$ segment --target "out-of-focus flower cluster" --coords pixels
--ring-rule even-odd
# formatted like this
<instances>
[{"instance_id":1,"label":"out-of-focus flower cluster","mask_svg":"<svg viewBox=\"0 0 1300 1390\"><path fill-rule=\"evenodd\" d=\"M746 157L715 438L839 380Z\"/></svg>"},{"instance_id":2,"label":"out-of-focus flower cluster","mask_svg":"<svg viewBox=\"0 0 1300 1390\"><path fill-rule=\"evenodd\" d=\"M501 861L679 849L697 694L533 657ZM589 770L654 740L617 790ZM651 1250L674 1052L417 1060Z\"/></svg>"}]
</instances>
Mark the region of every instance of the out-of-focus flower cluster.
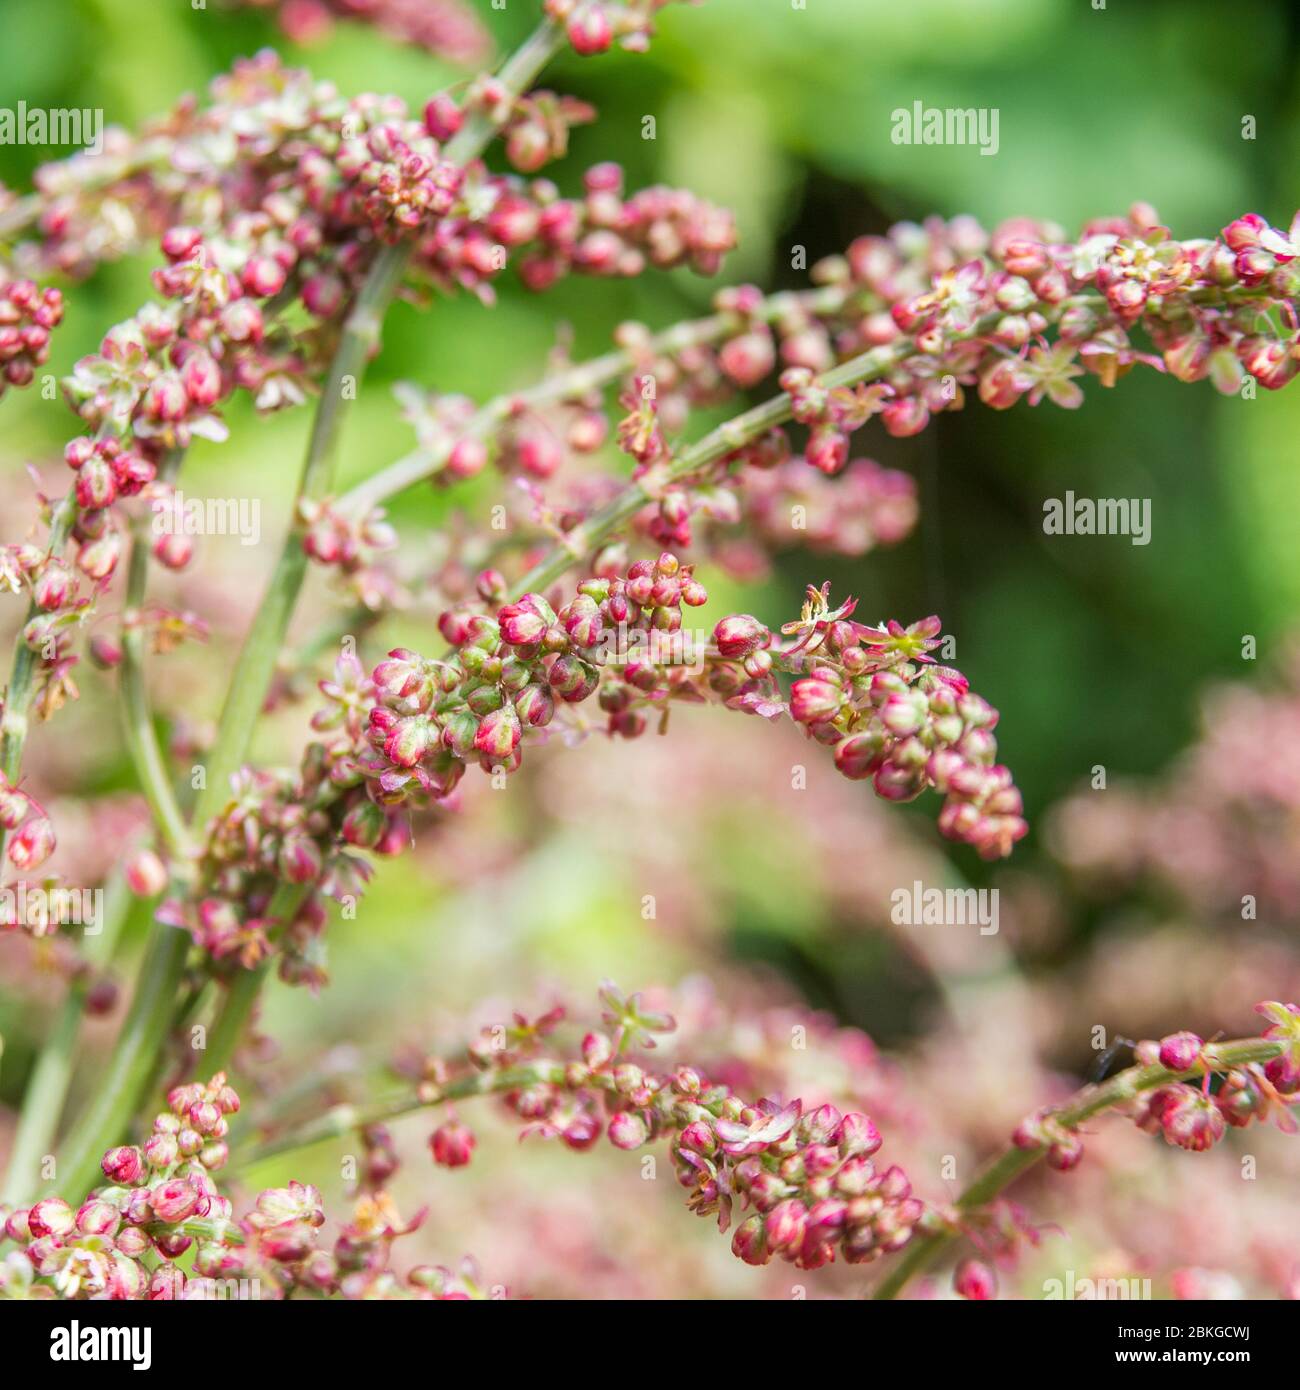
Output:
<instances>
[{"instance_id":1,"label":"out-of-focus flower cluster","mask_svg":"<svg viewBox=\"0 0 1300 1390\"><path fill-rule=\"evenodd\" d=\"M18 1246L0 1259L0 1299L210 1300L215 1298L284 1299L298 1292L347 1298L440 1300L488 1297L471 1265L458 1274L422 1265L399 1277L390 1267L393 1241L417 1228L421 1218L405 1225L384 1193L365 1194L329 1250L317 1243L326 1216L318 1189L297 1182L260 1192L252 1209L236 1219L231 1199L221 1195L212 1175L226 1165L228 1117L239 1109L239 1098L220 1073L208 1083L177 1086L167 1095L168 1109L156 1117L151 1137L141 1146L118 1147L105 1152L101 1166L108 1183L94 1191L76 1208L59 1196L44 1197L29 1207L0 1210L0 1245L7 1238ZM188 1269L177 1262L189 1253Z\"/></svg>"},{"instance_id":2,"label":"out-of-focus flower cluster","mask_svg":"<svg viewBox=\"0 0 1300 1390\"><path fill-rule=\"evenodd\" d=\"M369 23L392 38L423 48L432 54L466 66L484 63L491 49L490 37L467 0L232 0L243 7L274 11L285 34L294 42L306 45L321 41L331 32L337 19Z\"/></svg>"},{"instance_id":3,"label":"out-of-focus flower cluster","mask_svg":"<svg viewBox=\"0 0 1300 1390\"><path fill-rule=\"evenodd\" d=\"M33 380L37 369L48 361L51 330L61 322L64 308L61 290L51 287L41 289L33 280L9 278L0 266L0 398L8 386L25 386Z\"/></svg>"},{"instance_id":4,"label":"out-of-focus flower cluster","mask_svg":"<svg viewBox=\"0 0 1300 1390\"><path fill-rule=\"evenodd\" d=\"M1103 893L1117 893L1144 882L1193 913L1222 920L1295 922L1300 911L1300 659L1292 650L1272 685L1240 682L1214 688L1203 701L1203 735L1158 782L1121 782L1101 791L1080 791L1053 810L1050 838L1056 855L1082 882ZM1260 731L1267 731L1268 757L1259 756Z\"/></svg>"}]
</instances>

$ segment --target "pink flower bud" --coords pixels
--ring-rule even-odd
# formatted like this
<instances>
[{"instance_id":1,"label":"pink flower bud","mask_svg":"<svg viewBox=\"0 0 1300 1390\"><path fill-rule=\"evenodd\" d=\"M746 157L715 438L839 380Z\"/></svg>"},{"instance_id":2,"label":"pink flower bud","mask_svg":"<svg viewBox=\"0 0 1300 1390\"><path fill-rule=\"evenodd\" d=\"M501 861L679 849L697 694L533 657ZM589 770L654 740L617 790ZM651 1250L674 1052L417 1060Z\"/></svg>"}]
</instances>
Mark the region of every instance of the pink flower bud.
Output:
<instances>
[{"instance_id":1,"label":"pink flower bud","mask_svg":"<svg viewBox=\"0 0 1300 1390\"><path fill-rule=\"evenodd\" d=\"M286 275L284 267L271 256L255 256L248 261L240 277L245 293L260 298L266 298L277 294L285 285Z\"/></svg>"},{"instance_id":2,"label":"pink flower bud","mask_svg":"<svg viewBox=\"0 0 1300 1390\"><path fill-rule=\"evenodd\" d=\"M752 387L769 375L775 366L776 355L770 330L764 328L749 331L731 339L719 351L719 366L730 379L742 388Z\"/></svg>"},{"instance_id":3,"label":"pink flower bud","mask_svg":"<svg viewBox=\"0 0 1300 1390\"><path fill-rule=\"evenodd\" d=\"M620 1111L611 1117L607 1131L610 1142L617 1148L625 1150L633 1150L644 1144L648 1137L648 1128L643 1118L637 1113L630 1111Z\"/></svg>"},{"instance_id":4,"label":"pink flower bud","mask_svg":"<svg viewBox=\"0 0 1300 1390\"><path fill-rule=\"evenodd\" d=\"M756 1214L751 1216L738 1227L733 1237L732 1246L733 1253L749 1265L759 1266L767 1264L771 1258L771 1252L768 1247L762 1215Z\"/></svg>"},{"instance_id":5,"label":"pink flower bud","mask_svg":"<svg viewBox=\"0 0 1300 1390\"><path fill-rule=\"evenodd\" d=\"M134 1146L123 1146L111 1149L105 1153L101 1161L101 1167L106 1176L114 1184L124 1186L132 1186L138 1181L144 1171L144 1160L140 1149Z\"/></svg>"},{"instance_id":6,"label":"pink flower bud","mask_svg":"<svg viewBox=\"0 0 1300 1390\"><path fill-rule=\"evenodd\" d=\"M187 257L202 243L202 233L194 227L179 225L168 229L161 238L161 249L170 260L179 260Z\"/></svg>"},{"instance_id":7,"label":"pink flower bud","mask_svg":"<svg viewBox=\"0 0 1300 1390\"><path fill-rule=\"evenodd\" d=\"M32 1238L52 1237L60 1238L72 1232L76 1223L76 1214L66 1201L56 1196L36 1202L27 1213L27 1225Z\"/></svg>"},{"instance_id":8,"label":"pink flower bud","mask_svg":"<svg viewBox=\"0 0 1300 1390\"><path fill-rule=\"evenodd\" d=\"M510 756L518 746L521 738L521 729L519 717L511 704L487 714L480 723L473 743L476 751L488 758L504 759Z\"/></svg>"},{"instance_id":9,"label":"pink flower bud","mask_svg":"<svg viewBox=\"0 0 1300 1390\"><path fill-rule=\"evenodd\" d=\"M102 457L95 456L88 459L78 470L75 488L78 505L86 510L108 507L117 497L117 487L113 469Z\"/></svg>"},{"instance_id":10,"label":"pink flower bud","mask_svg":"<svg viewBox=\"0 0 1300 1390\"><path fill-rule=\"evenodd\" d=\"M173 532L156 537L151 548L154 557L166 568L179 571L187 565L193 556L194 542L190 536Z\"/></svg>"},{"instance_id":11,"label":"pink flower bud","mask_svg":"<svg viewBox=\"0 0 1300 1390\"><path fill-rule=\"evenodd\" d=\"M771 645L772 635L768 628L756 618L747 614L728 616L719 621L714 630L713 639L720 655L728 659L743 659L752 653Z\"/></svg>"},{"instance_id":12,"label":"pink flower bud","mask_svg":"<svg viewBox=\"0 0 1300 1390\"><path fill-rule=\"evenodd\" d=\"M113 1235L120 1224L121 1216L117 1209L108 1202L92 1198L82 1205L76 1215L76 1228L84 1235Z\"/></svg>"},{"instance_id":13,"label":"pink flower bud","mask_svg":"<svg viewBox=\"0 0 1300 1390\"><path fill-rule=\"evenodd\" d=\"M32 591L33 599L37 607L48 612L61 608L68 599L72 591L72 577L66 567L56 560L50 559L33 585Z\"/></svg>"},{"instance_id":14,"label":"pink flower bud","mask_svg":"<svg viewBox=\"0 0 1300 1390\"><path fill-rule=\"evenodd\" d=\"M1194 1033L1183 1031L1165 1037L1160 1041L1159 1060L1161 1065L1172 1071L1179 1072L1186 1071L1195 1065L1201 1054L1203 1040Z\"/></svg>"},{"instance_id":15,"label":"pink flower bud","mask_svg":"<svg viewBox=\"0 0 1300 1390\"><path fill-rule=\"evenodd\" d=\"M10 842L8 856L12 864L21 871L35 870L48 859L56 847L56 838L52 823L47 817L37 815L25 823Z\"/></svg>"},{"instance_id":16,"label":"pink flower bud","mask_svg":"<svg viewBox=\"0 0 1300 1390\"><path fill-rule=\"evenodd\" d=\"M309 277L302 286L302 299L305 307L315 318L328 319L334 316L342 305L345 293L344 283L337 276L327 273L321 273Z\"/></svg>"},{"instance_id":17,"label":"pink flower bud","mask_svg":"<svg viewBox=\"0 0 1300 1390\"><path fill-rule=\"evenodd\" d=\"M479 473L487 463L489 455L486 444L479 438L472 436L465 436L453 446L446 463L445 470L452 478L467 479Z\"/></svg>"},{"instance_id":18,"label":"pink flower bud","mask_svg":"<svg viewBox=\"0 0 1300 1390\"><path fill-rule=\"evenodd\" d=\"M463 113L452 97L447 92L437 94L429 100L424 109L424 121L425 127L431 137L440 142L450 140L461 128L464 118Z\"/></svg>"},{"instance_id":19,"label":"pink flower bud","mask_svg":"<svg viewBox=\"0 0 1300 1390\"><path fill-rule=\"evenodd\" d=\"M831 719L839 712L843 702L843 693L839 686L815 677L804 677L794 682L791 691L790 709L793 717L799 723L812 724Z\"/></svg>"},{"instance_id":20,"label":"pink flower bud","mask_svg":"<svg viewBox=\"0 0 1300 1390\"><path fill-rule=\"evenodd\" d=\"M146 847L133 852L126 862L124 873L127 884L131 891L139 897L152 898L163 891L168 881L168 874L164 863L155 851Z\"/></svg>"},{"instance_id":21,"label":"pink flower bud","mask_svg":"<svg viewBox=\"0 0 1300 1390\"><path fill-rule=\"evenodd\" d=\"M442 1166L453 1168L467 1165L470 1161L476 1144L475 1135L465 1126L455 1121L444 1124L435 1130L429 1141L435 1162Z\"/></svg>"},{"instance_id":22,"label":"pink flower bud","mask_svg":"<svg viewBox=\"0 0 1300 1390\"><path fill-rule=\"evenodd\" d=\"M220 369L212 356L206 350L197 350L187 357L181 372L181 380L186 393L193 404L202 409L210 407L220 398L222 385Z\"/></svg>"},{"instance_id":23,"label":"pink flower bud","mask_svg":"<svg viewBox=\"0 0 1300 1390\"><path fill-rule=\"evenodd\" d=\"M988 1301L996 1298L997 1286L996 1276L991 1268L979 1260L969 1258L962 1261L954 1271L953 1287L960 1297L976 1301Z\"/></svg>"},{"instance_id":24,"label":"pink flower bud","mask_svg":"<svg viewBox=\"0 0 1300 1390\"><path fill-rule=\"evenodd\" d=\"M590 56L606 52L612 43L613 35L611 25L601 5L592 5L570 19L566 30L567 36L575 52L581 56Z\"/></svg>"},{"instance_id":25,"label":"pink flower bud","mask_svg":"<svg viewBox=\"0 0 1300 1390\"><path fill-rule=\"evenodd\" d=\"M170 1224L177 1224L194 1214L200 1203L201 1194L191 1181L184 1179L174 1179L157 1185L150 1192L150 1204L158 1220Z\"/></svg>"}]
</instances>

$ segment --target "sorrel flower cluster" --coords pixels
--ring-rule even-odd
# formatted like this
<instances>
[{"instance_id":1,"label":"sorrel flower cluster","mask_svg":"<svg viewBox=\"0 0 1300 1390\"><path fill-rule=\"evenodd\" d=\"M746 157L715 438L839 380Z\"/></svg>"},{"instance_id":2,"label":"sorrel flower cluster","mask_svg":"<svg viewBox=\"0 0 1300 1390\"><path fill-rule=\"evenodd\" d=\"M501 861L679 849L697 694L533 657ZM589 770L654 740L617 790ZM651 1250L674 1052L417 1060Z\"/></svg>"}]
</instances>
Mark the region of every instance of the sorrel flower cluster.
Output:
<instances>
[{"instance_id":1,"label":"sorrel flower cluster","mask_svg":"<svg viewBox=\"0 0 1300 1390\"><path fill-rule=\"evenodd\" d=\"M428 1104L456 1094L502 1093L505 1105L525 1122L523 1137L555 1138L573 1151L587 1151L605 1137L617 1150L632 1151L659 1140L667 1141L678 1182L688 1191L687 1206L699 1216L713 1216L724 1233L748 1210L733 1232L732 1250L748 1264L761 1265L778 1256L802 1269L815 1269L841 1256L850 1263L868 1263L905 1247L925 1210L899 1166L880 1167L872 1160L884 1141L868 1116L824 1105L805 1111L800 1101L765 1098L750 1104L690 1066L657 1067L647 1057L675 1027L674 1020L608 984L601 989L602 1026L583 1035L578 1055L567 1061L545 1056L548 1038L565 1019L564 1008L555 1008L534 1021L517 1014L509 1029L489 1031L469 1047L459 1066L435 1061L416 1095ZM457 1121L439 1126L430 1140L435 1161L447 1167L464 1167L474 1151L473 1133Z\"/></svg>"},{"instance_id":2,"label":"sorrel flower cluster","mask_svg":"<svg viewBox=\"0 0 1300 1390\"><path fill-rule=\"evenodd\" d=\"M938 646L939 619L878 629L851 622L852 600L832 612L827 590L810 589L802 618L782 629L797 639L783 648L761 622L745 614L720 620L708 645L683 630L683 608L700 606L708 597L689 566L667 551L656 561L640 561L623 576L589 578L557 612L542 594L532 593L487 615L462 611L445 614L440 626L457 647L453 661L428 660L401 649L372 673L377 702L369 714L368 740L382 757L362 764L383 797L400 801L412 792L435 799L449 795L471 760L490 773L512 772L520 765L525 731L549 726L558 709L597 695L610 734L637 737L654 715L664 729L673 703L714 701L773 720L788 711L816 741L834 745L836 767L849 778L871 778L876 793L892 801L910 800L931 786L948 797L939 824L946 835L975 845L987 858L1003 856L1025 832L1021 800L1006 769L994 764L996 711L972 692L960 673L933 664L928 652ZM778 673L796 673L787 707L777 680ZM498 575L484 574L479 588L486 597L499 587Z\"/></svg>"},{"instance_id":3,"label":"sorrel flower cluster","mask_svg":"<svg viewBox=\"0 0 1300 1390\"><path fill-rule=\"evenodd\" d=\"M239 1098L220 1073L207 1083L178 1086L167 1095L168 1109L156 1117L151 1137L141 1146L120 1146L105 1152L101 1165L106 1182L75 1207L59 1196L45 1197L28 1207L0 1211L0 1246L6 1238L19 1246L0 1261L0 1298L203 1300L219 1298L283 1299L299 1291L347 1298L437 1300L485 1297L469 1266L460 1277L445 1269L419 1266L399 1278L390 1268L392 1242L418 1227L421 1218L404 1226L391 1200L383 1192L363 1194L329 1250L317 1242L326 1216L318 1189L297 1182L260 1192L253 1206L239 1219L211 1175L226 1166L228 1118L239 1109Z\"/></svg>"},{"instance_id":4,"label":"sorrel flower cluster","mask_svg":"<svg viewBox=\"0 0 1300 1390\"><path fill-rule=\"evenodd\" d=\"M418 116L383 94L348 99L263 52L137 135L110 131L103 154L45 166L28 200L0 191L0 237L15 241L0 281L0 372L9 386L33 381L62 308L44 276L85 277L105 262L158 245L153 301L110 331L63 383L78 426L63 455L74 476L63 498L38 497L40 544L29 536L0 552L0 587L30 597L0 722L0 841L19 872L36 871L55 848L53 825L20 776L28 719L75 697L75 637L88 629L135 532L118 637L92 640L100 665L121 667L127 738L161 841L132 854L125 879L139 894L163 898L125 1025L89 1106L66 1132L68 1199L37 1199L35 1162L59 1133L62 1094L27 1096L13 1164L24 1203L6 1215L5 1293L75 1297L203 1296L216 1280L254 1280L265 1293L424 1297L474 1294L475 1276L390 1271L391 1241L408 1230L381 1185L396 1159L381 1116L362 1127L368 1158L358 1209L330 1252L317 1245L321 1196L301 1183L264 1193L240 1222L215 1184L237 1100L223 1078L176 1088L144 1145L122 1147L179 1026L214 1005L212 1053L232 1055L272 957L286 981L323 985L326 897L354 904L379 856L410 843L414 812L452 797L468 766L505 778L552 728L630 738L668 726L673 706L713 703L773 720L788 714L844 774L892 802L938 791L942 834L997 860L1027 832L1020 795L997 756L996 711L942 664L939 619L864 625L823 586L779 635L747 613L695 633L686 619L708 599L690 545L718 554L748 516L750 546L776 546L776 511L808 496L820 504L814 542L852 554L905 535L915 517L915 488L853 453L852 437L878 417L892 436L912 436L974 389L987 405L1080 405L1085 372L1111 386L1138 362L1232 392L1250 378L1275 390L1300 364L1296 235L1249 213L1213 239L1175 240L1146 205L1087 225L1074 242L1052 224L1019 219L988 232L969 218L900 225L817 265L808 291L767 297L751 285L722 290L709 318L659 331L625 324L612 354L585 364L557 360L542 382L476 409L460 397L406 395L421 449L334 497L340 419L393 299L467 290L488 306L506 270L539 292L569 273L605 277L683 266L712 275L736 240L732 216L687 192L656 186L629 194L617 165L596 163L572 197L540 172L596 114L586 103L532 84L554 53L643 49L665 0L544 0L542 25L498 71L431 97ZM866 1115L769 1096L750 1104L688 1065L661 1071L641 1058L671 1021L608 989L604 1025L565 1060L542 1055L557 1013L476 1045L459 1071L432 1066L416 1092L419 1105L499 1090L531 1130L586 1149L603 1133L621 1150L664 1136L692 1208L727 1225L738 1205L735 1253L758 1265L778 1255L804 1269L902 1251L903 1268L952 1234L1012 1246L1033 1230L1012 1207L926 1208L899 1168L875 1166L880 1137ZM168 502L191 441L226 439L225 405L241 391L262 411L296 405L321 392L282 558L234 672L205 787L183 810L156 734L142 669L146 636L158 650L205 631L202 617L147 602L148 560L179 569L191 558L191 538L164 534L146 549L140 508ZM477 476L494 458L532 508L526 524L490 557L483 537L437 627L451 649L437 657L398 647L375 666L344 650L296 773L244 763L310 557L336 568L374 616L403 590L381 559L399 540L381 504L427 476L449 485ZM1010 1163L1077 1163L1081 1121L1115 1103L1188 1149L1281 1107L1297 1092L1297 1009L1270 1003L1265 1038L1220 1044L1181 1034L1139 1049L1139 1067L1020 1128ZM361 13L444 50L434 25L454 7L296 0L283 15L304 34L335 13ZM691 417L772 379L773 395L689 443ZM39 1075L69 1078L80 998L72 992ZM464 1168L476 1140L457 1118L430 1137L436 1162ZM593 467L608 440L632 461L622 485ZM962 1266L960 1291L985 1298L992 1282L979 1263ZM486 159L497 137L509 173Z\"/></svg>"}]
</instances>

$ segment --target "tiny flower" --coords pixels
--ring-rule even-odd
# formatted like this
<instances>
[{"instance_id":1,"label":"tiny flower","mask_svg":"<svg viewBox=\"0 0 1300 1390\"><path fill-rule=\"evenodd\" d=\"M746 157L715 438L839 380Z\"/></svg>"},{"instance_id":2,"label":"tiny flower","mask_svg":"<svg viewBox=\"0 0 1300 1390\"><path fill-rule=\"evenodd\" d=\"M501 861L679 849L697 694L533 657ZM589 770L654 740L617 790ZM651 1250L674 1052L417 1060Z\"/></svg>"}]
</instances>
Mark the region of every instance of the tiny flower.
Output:
<instances>
[{"instance_id":1,"label":"tiny flower","mask_svg":"<svg viewBox=\"0 0 1300 1390\"><path fill-rule=\"evenodd\" d=\"M954 1273L953 1284L955 1290L961 1298L976 1301L987 1301L996 1298L997 1281L993 1270L984 1262L968 1257L958 1265Z\"/></svg>"},{"instance_id":2,"label":"tiny flower","mask_svg":"<svg viewBox=\"0 0 1300 1390\"><path fill-rule=\"evenodd\" d=\"M454 1121L441 1125L431 1136L429 1142L435 1162L442 1166L453 1168L467 1165L470 1161L476 1144L475 1136L466 1126Z\"/></svg>"}]
</instances>

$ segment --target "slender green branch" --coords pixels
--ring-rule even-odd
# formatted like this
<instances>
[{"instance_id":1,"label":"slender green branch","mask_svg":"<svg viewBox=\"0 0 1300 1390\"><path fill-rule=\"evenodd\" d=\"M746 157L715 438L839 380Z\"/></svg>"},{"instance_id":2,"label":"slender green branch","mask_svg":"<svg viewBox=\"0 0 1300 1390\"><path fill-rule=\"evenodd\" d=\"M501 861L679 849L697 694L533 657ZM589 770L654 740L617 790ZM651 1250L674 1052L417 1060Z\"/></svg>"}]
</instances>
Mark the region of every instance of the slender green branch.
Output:
<instances>
[{"instance_id":1,"label":"slender green branch","mask_svg":"<svg viewBox=\"0 0 1300 1390\"><path fill-rule=\"evenodd\" d=\"M610 383L632 368L641 353L676 354L690 347L710 343L739 330L745 320L736 313L724 312L676 324L630 349L618 350L564 369L526 389L497 396L473 415L458 437L488 438L519 408L534 408L579 397ZM451 438L435 446L416 450L358 484L338 500L339 511L358 517L400 492L433 475L443 466L457 441ZM852 292L844 287L832 286L809 291L777 293L765 299L746 317L768 322L779 320L797 309L826 315L844 306Z\"/></svg>"},{"instance_id":2,"label":"slender green branch","mask_svg":"<svg viewBox=\"0 0 1300 1390\"><path fill-rule=\"evenodd\" d=\"M792 398L783 392L720 425L673 459L666 469L654 476L652 492L643 481L634 482L572 531L514 586L513 594L544 590L617 529L624 525L666 485L696 473L791 419ZM915 350L910 338L860 354L820 376L826 388L842 387L879 378ZM1000 315L988 315L962 337L975 336L990 329Z\"/></svg>"},{"instance_id":3,"label":"slender green branch","mask_svg":"<svg viewBox=\"0 0 1300 1390\"><path fill-rule=\"evenodd\" d=\"M295 516L266 595L241 652L229 688L215 744L207 762L205 786L196 803L192 824L201 831L227 798L230 778L242 761L276 667L307 567L297 503L326 495L332 485L344 401L354 397L368 357L378 343L385 311L398 291L414 246L409 241L381 249L347 318L317 409L295 504ZM546 20L503 66L496 81L509 98L523 92L563 43L563 30ZM228 1059L253 1008L266 966L240 977L224 1001L208 1056ZM497 114L475 111L443 152L449 160L465 165L480 155L508 112L509 100Z\"/></svg>"},{"instance_id":4,"label":"slender green branch","mask_svg":"<svg viewBox=\"0 0 1300 1390\"><path fill-rule=\"evenodd\" d=\"M172 857L187 861L192 851L189 834L156 733L144 675L144 633L140 618L148 579L149 551L145 538L146 522L143 518L134 522L122 626L121 701L126 742L138 777L155 822ZM162 473L169 476L180 465L179 453L166 459Z\"/></svg>"},{"instance_id":5,"label":"slender green branch","mask_svg":"<svg viewBox=\"0 0 1300 1390\"><path fill-rule=\"evenodd\" d=\"M355 397L368 358L378 344L385 312L398 291L415 244L407 240L380 250L348 315L322 391L295 500L295 514L272 579L237 662L206 769L206 784L196 803L193 824L201 830L228 797L230 778L243 760L276 665L307 569L298 503L327 495L332 485L345 402ZM502 68L497 81L510 97L519 94L554 55L563 40L563 32L548 21L543 23ZM444 150L447 159L464 165L479 156L499 127L499 120L476 111Z\"/></svg>"},{"instance_id":6,"label":"slender green branch","mask_svg":"<svg viewBox=\"0 0 1300 1390\"><path fill-rule=\"evenodd\" d=\"M28 717L33 696L34 677L38 656L24 641L21 630L16 639L10 678L4 695L3 716L0 720L0 772L11 785L17 782L21 768L23 751L28 730ZM47 555L58 555L66 543L77 513L75 491L71 489L53 510L46 548ZM0 827L0 862L3 861L7 832ZM40 611L33 602L29 607L25 623L39 615Z\"/></svg>"},{"instance_id":7,"label":"slender green branch","mask_svg":"<svg viewBox=\"0 0 1300 1390\"><path fill-rule=\"evenodd\" d=\"M209 1075L229 1069L243 1031L254 1009L263 984L270 972L271 962L269 957L253 968L239 971L227 985L214 1022L207 1036L203 1067ZM309 892L306 886L282 882L278 886L267 909L267 916L274 924L268 934L272 947L293 919Z\"/></svg>"},{"instance_id":8,"label":"slender green branch","mask_svg":"<svg viewBox=\"0 0 1300 1390\"><path fill-rule=\"evenodd\" d=\"M278 1156L421 1110L460 1100L519 1089L542 1083L558 1084L564 1077L566 1065L556 1060L540 1059L509 1068L472 1073L440 1087L405 1092L396 1097L365 1106L337 1105L304 1125L275 1139L238 1148L232 1154L231 1169L244 1169Z\"/></svg>"},{"instance_id":9,"label":"slender green branch","mask_svg":"<svg viewBox=\"0 0 1300 1390\"><path fill-rule=\"evenodd\" d=\"M1075 1129L1096 1114L1170 1082L1204 1076L1202 1067L1179 1073L1155 1064L1128 1068L1103 1083L1082 1089L1068 1104L1052 1112L1052 1119L1065 1129ZM1022 1149L1011 1146L985 1166L955 1202L959 1212L971 1212L992 1202L1013 1182L1046 1156L1046 1148ZM926 1268L959 1237L957 1231L940 1231L912 1240L872 1297L882 1301L894 1298L914 1275ZM1212 1071L1223 1071L1276 1058L1287 1045L1283 1042L1254 1038L1213 1044Z\"/></svg>"},{"instance_id":10,"label":"slender green branch","mask_svg":"<svg viewBox=\"0 0 1300 1390\"><path fill-rule=\"evenodd\" d=\"M94 973L109 965L132 899L120 873L111 879L105 890L103 919L97 934L87 936L83 956L86 969L72 980L54 1023L42 1047L27 1082L0 1201L17 1204L29 1199L41 1187L41 1161L51 1150L72 1076L85 1001Z\"/></svg>"},{"instance_id":11,"label":"slender green branch","mask_svg":"<svg viewBox=\"0 0 1300 1390\"><path fill-rule=\"evenodd\" d=\"M140 971L133 998L105 1075L96 1081L92 1101L80 1115L62 1150L58 1186L67 1194L80 1196L97 1182L100 1159L104 1150L121 1140L154 1073L156 1055L166 1039L178 989L182 979L190 940L187 933L174 927L156 927Z\"/></svg>"}]
</instances>

